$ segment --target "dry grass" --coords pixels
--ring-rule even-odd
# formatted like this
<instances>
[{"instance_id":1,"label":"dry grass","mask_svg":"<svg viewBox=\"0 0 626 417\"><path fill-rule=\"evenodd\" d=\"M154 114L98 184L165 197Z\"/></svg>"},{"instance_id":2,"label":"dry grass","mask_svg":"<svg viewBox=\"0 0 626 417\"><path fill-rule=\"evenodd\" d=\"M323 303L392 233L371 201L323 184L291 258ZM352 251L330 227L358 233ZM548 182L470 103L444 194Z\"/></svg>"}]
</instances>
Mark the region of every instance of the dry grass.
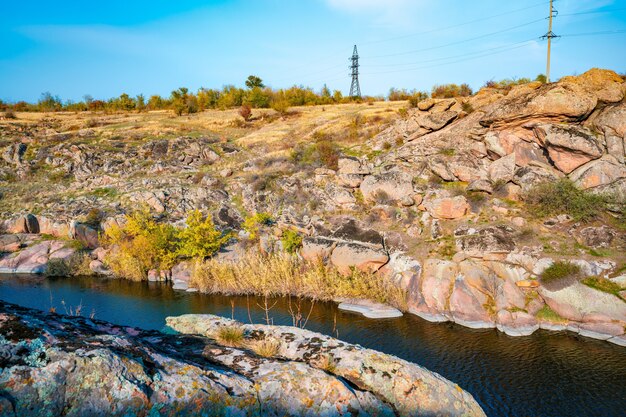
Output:
<instances>
[{"instance_id":1,"label":"dry grass","mask_svg":"<svg viewBox=\"0 0 626 417\"><path fill-rule=\"evenodd\" d=\"M277 355L280 351L281 344L280 340L274 338L266 337L266 338L250 342L248 345L249 348L258 355L264 357L273 357Z\"/></svg>"},{"instance_id":2,"label":"dry grass","mask_svg":"<svg viewBox=\"0 0 626 417\"><path fill-rule=\"evenodd\" d=\"M407 293L381 275L354 270L348 275L343 275L333 268L327 266L320 262L316 263L303 262L294 257L281 255L266 256L251 254L236 263L223 263L212 259L196 264L192 278L191 285L206 293L219 293L232 295L301 296L316 300L328 301L340 298L364 298L388 304L405 311Z\"/></svg>"},{"instance_id":3,"label":"dry grass","mask_svg":"<svg viewBox=\"0 0 626 417\"><path fill-rule=\"evenodd\" d=\"M244 331L242 327L236 326L224 326L219 328L215 336L215 338L219 344L226 346L233 347L238 347L242 346L244 338Z\"/></svg>"}]
</instances>

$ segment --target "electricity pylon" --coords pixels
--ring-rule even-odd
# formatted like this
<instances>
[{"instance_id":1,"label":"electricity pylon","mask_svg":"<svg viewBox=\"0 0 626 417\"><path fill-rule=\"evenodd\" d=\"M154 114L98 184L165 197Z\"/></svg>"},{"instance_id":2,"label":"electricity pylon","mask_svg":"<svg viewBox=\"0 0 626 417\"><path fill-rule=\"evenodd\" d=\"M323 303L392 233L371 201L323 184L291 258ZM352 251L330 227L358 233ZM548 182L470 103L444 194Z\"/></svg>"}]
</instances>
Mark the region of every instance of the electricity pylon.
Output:
<instances>
[{"instance_id":1,"label":"electricity pylon","mask_svg":"<svg viewBox=\"0 0 626 417\"><path fill-rule=\"evenodd\" d=\"M350 94L349 94L351 98L361 98L361 92L358 78L359 70L358 72L359 65L358 60L359 58L356 45L354 45L353 55L349 58L352 62L350 67L351 71L352 81L350 90Z\"/></svg>"}]
</instances>

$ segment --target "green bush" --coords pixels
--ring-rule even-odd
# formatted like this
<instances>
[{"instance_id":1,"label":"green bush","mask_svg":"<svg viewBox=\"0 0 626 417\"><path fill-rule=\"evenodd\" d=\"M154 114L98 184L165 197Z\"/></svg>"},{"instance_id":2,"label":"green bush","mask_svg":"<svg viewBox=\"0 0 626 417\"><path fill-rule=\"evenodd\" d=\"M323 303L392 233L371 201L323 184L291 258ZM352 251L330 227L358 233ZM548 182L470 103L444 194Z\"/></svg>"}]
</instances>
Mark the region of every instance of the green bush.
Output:
<instances>
[{"instance_id":1,"label":"green bush","mask_svg":"<svg viewBox=\"0 0 626 417\"><path fill-rule=\"evenodd\" d=\"M217 252L230 238L230 234L217 231L210 216L203 218L199 211L192 212L187 219L187 227L181 229L167 223L159 223L152 217L146 208L126 216L126 221L123 226L113 225L106 230L102 241L113 249L107 256L106 262L115 274L135 280L145 279L150 269L166 270L171 268L181 259L195 258L203 259Z\"/></svg>"},{"instance_id":2,"label":"green bush","mask_svg":"<svg viewBox=\"0 0 626 417\"><path fill-rule=\"evenodd\" d=\"M178 241L177 255L186 258L191 258L204 259L214 254L231 239L231 233L224 233L216 229L210 214L203 218L202 214L197 210L189 215L186 221L187 227L178 232Z\"/></svg>"},{"instance_id":3,"label":"green bush","mask_svg":"<svg viewBox=\"0 0 626 417\"><path fill-rule=\"evenodd\" d=\"M468 84L463 84L459 85L455 84L446 84L442 85L435 85L432 90L431 97L443 99L443 98L466 97L470 96L474 93L471 88Z\"/></svg>"},{"instance_id":4,"label":"green bush","mask_svg":"<svg viewBox=\"0 0 626 417\"><path fill-rule=\"evenodd\" d=\"M283 233L281 240L283 245L284 250L288 253L292 254L297 252L297 251L302 245L302 236L295 231L290 229L286 229Z\"/></svg>"},{"instance_id":5,"label":"green bush","mask_svg":"<svg viewBox=\"0 0 626 417\"><path fill-rule=\"evenodd\" d=\"M556 261L542 272L540 278L543 283L550 283L560 281L567 278L570 278L579 276L581 272L581 268L577 265L567 261Z\"/></svg>"},{"instance_id":6,"label":"green bush","mask_svg":"<svg viewBox=\"0 0 626 417\"><path fill-rule=\"evenodd\" d=\"M562 317L548 306L549 305L545 305L537 312L536 317L537 319L557 323L563 323L567 321L566 319Z\"/></svg>"},{"instance_id":7,"label":"green bush","mask_svg":"<svg viewBox=\"0 0 626 417\"><path fill-rule=\"evenodd\" d=\"M261 212L255 214L251 216L246 217L242 225L242 229L248 232L250 240L254 240L258 238L258 233L261 226L266 225L271 225L273 221L272 217L267 213Z\"/></svg>"},{"instance_id":8,"label":"green bush","mask_svg":"<svg viewBox=\"0 0 626 417\"><path fill-rule=\"evenodd\" d=\"M534 207L534 212L540 216L549 216L559 214L568 214L576 221L587 221L595 219L606 209L608 200L607 196L595 194L579 189L571 180L564 178L554 182L546 182L533 187L525 196L525 201Z\"/></svg>"},{"instance_id":9,"label":"green bush","mask_svg":"<svg viewBox=\"0 0 626 417\"><path fill-rule=\"evenodd\" d=\"M336 144L327 139L323 139L315 143L307 145L301 144L297 145L292 151L291 156L292 161L300 165L316 167L324 166L330 169L338 170L339 149Z\"/></svg>"}]
</instances>

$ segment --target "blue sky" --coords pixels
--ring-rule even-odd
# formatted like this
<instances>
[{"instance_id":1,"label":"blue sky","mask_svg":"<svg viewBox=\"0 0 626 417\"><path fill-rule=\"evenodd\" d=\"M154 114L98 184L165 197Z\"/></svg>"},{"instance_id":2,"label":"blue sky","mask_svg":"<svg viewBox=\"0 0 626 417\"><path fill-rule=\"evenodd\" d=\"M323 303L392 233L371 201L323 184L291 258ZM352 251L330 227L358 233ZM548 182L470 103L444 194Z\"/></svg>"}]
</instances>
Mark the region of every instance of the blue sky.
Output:
<instances>
[{"instance_id":1,"label":"blue sky","mask_svg":"<svg viewBox=\"0 0 626 417\"><path fill-rule=\"evenodd\" d=\"M200 87L219 88L227 83L242 86L247 75L256 74L274 88L303 84L318 89L326 82L331 89L349 91L348 61L353 45L357 43L361 57L361 87L364 94L386 94L390 87L429 90L436 83L467 82L477 89L487 80L515 77L533 77L545 71L546 42L537 39L547 31L548 1L532 0L505 1L494 0L111 0L96 2L70 0L48 1L5 1L0 16L0 99L7 101L36 101L42 92L48 91L65 99L79 100L85 93L97 98L108 98L125 92L131 95L169 94L174 89L184 85L194 91ZM554 33L564 36L553 43L552 78L583 72L592 67L603 67L626 73L626 0L559 0L554 3L559 15L554 22ZM604 31L623 31L606 35L587 35Z\"/></svg>"}]
</instances>

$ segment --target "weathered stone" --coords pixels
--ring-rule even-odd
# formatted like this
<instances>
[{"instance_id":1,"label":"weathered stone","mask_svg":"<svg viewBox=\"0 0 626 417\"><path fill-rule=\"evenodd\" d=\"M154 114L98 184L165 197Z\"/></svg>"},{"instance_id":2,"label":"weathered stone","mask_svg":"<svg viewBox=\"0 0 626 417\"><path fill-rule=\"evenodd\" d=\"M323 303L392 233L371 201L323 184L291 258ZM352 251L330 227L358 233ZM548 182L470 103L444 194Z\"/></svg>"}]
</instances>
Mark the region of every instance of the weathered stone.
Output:
<instances>
[{"instance_id":1,"label":"weathered stone","mask_svg":"<svg viewBox=\"0 0 626 417\"><path fill-rule=\"evenodd\" d=\"M327 261L329 258L336 244L336 241L321 237L307 237L309 236L303 238L302 243L302 247L300 251L302 258L308 261Z\"/></svg>"},{"instance_id":2,"label":"weathered stone","mask_svg":"<svg viewBox=\"0 0 626 417\"><path fill-rule=\"evenodd\" d=\"M490 179L494 182L506 182L510 181L513 177L515 170L516 166L515 159L515 154L509 154L508 156L502 157L496 160L489 165L488 171Z\"/></svg>"},{"instance_id":3,"label":"weathered stone","mask_svg":"<svg viewBox=\"0 0 626 417\"><path fill-rule=\"evenodd\" d=\"M82 243L86 247L90 249L96 249L99 245L99 240L98 231L94 229L88 225L80 223L74 222L70 226L70 231L72 238Z\"/></svg>"},{"instance_id":4,"label":"weathered stone","mask_svg":"<svg viewBox=\"0 0 626 417\"><path fill-rule=\"evenodd\" d=\"M48 269L48 262L53 259L67 259L75 253L74 249L65 247L65 242L59 241L47 240L29 247L21 251L13 253L5 257L0 259L0 273L19 274L44 274Z\"/></svg>"},{"instance_id":5,"label":"weathered stone","mask_svg":"<svg viewBox=\"0 0 626 417\"><path fill-rule=\"evenodd\" d=\"M551 159L554 163L556 167L565 173L569 173L580 166L594 159L598 158L603 155L603 150L592 132L585 129L574 126L544 124L535 128L538 135L547 148Z\"/></svg>"},{"instance_id":6,"label":"weathered stone","mask_svg":"<svg viewBox=\"0 0 626 417\"><path fill-rule=\"evenodd\" d=\"M596 248L608 248L611 244L617 235L616 231L605 225L597 227L586 227L582 229L577 233L583 245Z\"/></svg>"},{"instance_id":7,"label":"weathered stone","mask_svg":"<svg viewBox=\"0 0 626 417\"><path fill-rule=\"evenodd\" d=\"M238 325L248 334L257 333L281 342L280 357L295 361L304 361L303 365L318 367L318 361L328 355L334 359L333 370L327 370L331 376L336 376L351 382L355 391L366 390L373 393L375 397L393 406L394 411L399 415L425 415L468 416L483 415L469 396L462 390L438 375L433 374L418 366L385 354L346 343L321 334L293 327L240 324L231 320L208 315L187 315L178 317L167 317L167 324L181 333L214 335L220 327ZM382 411L374 408L372 412L376 415ZM319 386L315 384L310 389ZM389 378L390 372L394 377Z\"/></svg>"},{"instance_id":8,"label":"weathered stone","mask_svg":"<svg viewBox=\"0 0 626 417\"><path fill-rule=\"evenodd\" d=\"M350 274L352 266L363 271L375 272L388 262L389 257L383 249L373 248L369 246L355 243L339 243L333 250L330 259L331 263L343 274Z\"/></svg>"},{"instance_id":9,"label":"weathered stone","mask_svg":"<svg viewBox=\"0 0 626 417\"><path fill-rule=\"evenodd\" d=\"M371 173L370 169L366 165L364 162L357 158L351 157L343 157L338 159L338 173L345 174L351 174L366 175Z\"/></svg>"},{"instance_id":10,"label":"weathered stone","mask_svg":"<svg viewBox=\"0 0 626 417\"><path fill-rule=\"evenodd\" d=\"M361 314L367 318L374 319L393 318L400 317L403 315L401 311L397 309L387 305L366 300L355 300L351 299L342 302L337 306L341 310L355 312Z\"/></svg>"},{"instance_id":11,"label":"weathered stone","mask_svg":"<svg viewBox=\"0 0 626 417\"><path fill-rule=\"evenodd\" d=\"M421 115L416 119L419 125L427 129L434 131L441 129L452 121L459 115L457 111L446 111Z\"/></svg>"},{"instance_id":12,"label":"weathered stone","mask_svg":"<svg viewBox=\"0 0 626 417\"><path fill-rule=\"evenodd\" d=\"M577 282L563 288L551 290L544 287L539 287L539 292L549 306L561 316L568 319L578 321L582 321L586 314L599 313L604 315L612 319L626 322L626 303L611 294L593 289L581 283Z\"/></svg>"},{"instance_id":13,"label":"weathered stone","mask_svg":"<svg viewBox=\"0 0 626 417\"><path fill-rule=\"evenodd\" d=\"M614 183L621 179L626 178L626 167L618 162L612 157L608 155L600 159L593 161L578 168L569 175L570 179L583 189L587 189L605 186Z\"/></svg>"},{"instance_id":14,"label":"weathered stone","mask_svg":"<svg viewBox=\"0 0 626 417\"><path fill-rule=\"evenodd\" d=\"M552 117L564 120L577 120L590 114L597 105L597 99L596 95L575 84L565 83L554 83L545 85L535 90L527 91L523 94L506 97L490 106L486 111L480 122L484 126L500 125L510 123L519 123L532 118L541 118Z\"/></svg>"},{"instance_id":15,"label":"weathered stone","mask_svg":"<svg viewBox=\"0 0 626 417\"><path fill-rule=\"evenodd\" d=\"M367 176L361 184L360 189L365 199L369 201L375 201L382 192L388 198L395 201L399 201L404 197L413 195L413 189L412 178L408 173L394 172L390 172L385 174L372 175Z\"/></svg>"},{"instance_id":16,"label":"weathered stone","mask_svg":"<svg viewBox=\"0 0 626 417\"><path fill-rule=\"evenodd\" d=\"M502 225L497 226L490 226L483 228L472 234L467 234L466 229L457 229L455 233L458 249L471 256L476 256L481 257L487 253L507 253L513 251L515 248L514 230L508 226Z\"/></svg>"},{"instance_id":17,"label":"weathered stone","mask_svg":"<svg viewBox=\"0 0 626 417\"><path fill-rule=\"evenodd\" d=\"M424 205L432 217L439 219L455 219L464 216L470 209L469 203L467 201L464 196L457 196L455 197L445 197L430 199L424 202Z\"/></svg>"}]
</instances>

